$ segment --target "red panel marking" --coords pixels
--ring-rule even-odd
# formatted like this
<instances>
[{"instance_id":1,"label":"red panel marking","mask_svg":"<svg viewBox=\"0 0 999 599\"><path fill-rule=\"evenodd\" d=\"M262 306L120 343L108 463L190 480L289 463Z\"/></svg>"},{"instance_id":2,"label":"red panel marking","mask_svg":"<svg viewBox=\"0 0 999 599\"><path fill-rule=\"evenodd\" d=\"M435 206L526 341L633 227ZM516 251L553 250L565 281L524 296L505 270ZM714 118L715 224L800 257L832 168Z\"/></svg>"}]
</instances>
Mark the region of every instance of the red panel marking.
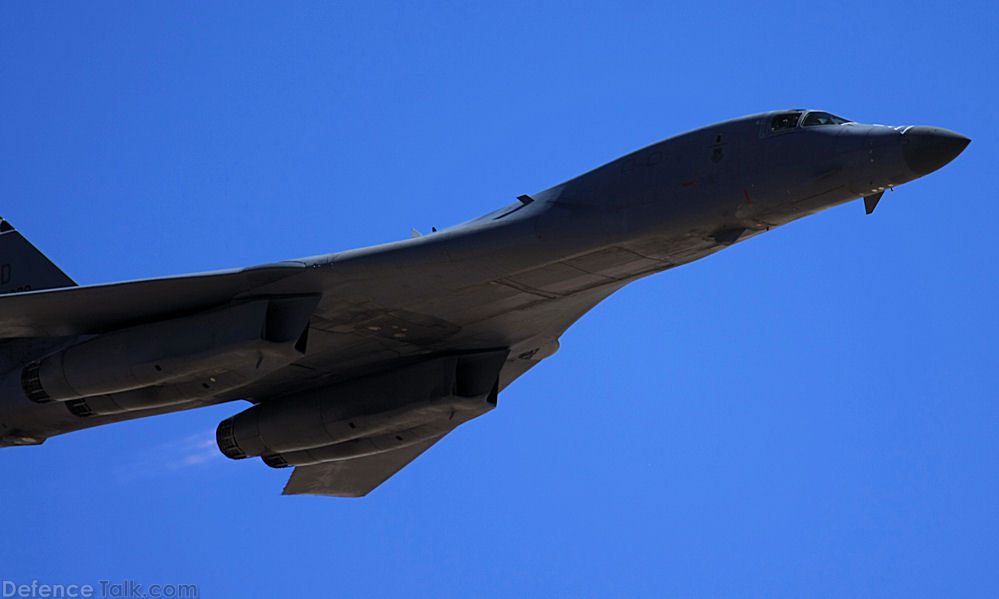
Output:
<instances>
[{"instance_id":1,"label":"red panel marking","mask_svg":"<svg viewBox=\"0 0 999 599\"><path fill-rule=\"evenodd\" d=\"M697 180L693 180L695 181L686 182L681 185L684 187L689 187L697 185L700 182Z\"/></svg>"},{"instance_id":2,"label":"red panel marking","mask_svg":"<svg viewBox=\"0 0 999 599\"><path fill-rule=\"evenodd\" d=\"M747 204L752 205L753 205L753 203L748 193L748 189L744 189L744 192Z\"/></svg>"}]
</instances>

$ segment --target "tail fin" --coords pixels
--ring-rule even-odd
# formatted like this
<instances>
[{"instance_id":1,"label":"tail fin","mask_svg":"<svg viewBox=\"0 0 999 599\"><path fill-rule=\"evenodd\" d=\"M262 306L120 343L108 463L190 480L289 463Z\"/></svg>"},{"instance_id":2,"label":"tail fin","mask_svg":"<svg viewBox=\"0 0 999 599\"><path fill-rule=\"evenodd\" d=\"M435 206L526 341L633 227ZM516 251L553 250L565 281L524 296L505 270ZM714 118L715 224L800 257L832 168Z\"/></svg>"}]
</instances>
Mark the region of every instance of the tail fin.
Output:
<instances>
[{"instance_id":1,"label":"tail fin","mask_svg":"<svg viewBox=\"0 0 999 599\"><path fill-rule=\"evenodd\" d=\"M76 286L75 282L56 266L17 231L9 222L0 218L0 294L14 293L26 291Z\"/></svg>"}]
</instances>

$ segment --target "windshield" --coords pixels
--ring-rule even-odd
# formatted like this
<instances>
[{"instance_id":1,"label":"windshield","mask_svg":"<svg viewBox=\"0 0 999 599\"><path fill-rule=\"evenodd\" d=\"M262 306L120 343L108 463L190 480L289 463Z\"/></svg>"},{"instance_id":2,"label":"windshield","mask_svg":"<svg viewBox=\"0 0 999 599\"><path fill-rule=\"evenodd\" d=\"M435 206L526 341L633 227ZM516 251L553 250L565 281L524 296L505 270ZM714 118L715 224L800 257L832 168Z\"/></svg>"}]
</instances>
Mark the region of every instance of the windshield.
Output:
<instances>
[{"instance_id":1,"label":"windshield","mask_svg":"<svg viewBox=\"0 0 999 599\"><path fill-rule=\"evenodd\" d=\"M838 125L853 121L824 112L809 112L803 121L802 126Z\"/></svg>"},{"instance_id":2,"label":"windshield","mask_svg":"<svg viewBox=\"0 0 999 599\"><path fill-rule=\"evenodd\" d=\"M795 128L802 113L801 111L795 111L777 115L771 120L770 129L775 132L782 130Z\"/></svg>"}]
</instances>

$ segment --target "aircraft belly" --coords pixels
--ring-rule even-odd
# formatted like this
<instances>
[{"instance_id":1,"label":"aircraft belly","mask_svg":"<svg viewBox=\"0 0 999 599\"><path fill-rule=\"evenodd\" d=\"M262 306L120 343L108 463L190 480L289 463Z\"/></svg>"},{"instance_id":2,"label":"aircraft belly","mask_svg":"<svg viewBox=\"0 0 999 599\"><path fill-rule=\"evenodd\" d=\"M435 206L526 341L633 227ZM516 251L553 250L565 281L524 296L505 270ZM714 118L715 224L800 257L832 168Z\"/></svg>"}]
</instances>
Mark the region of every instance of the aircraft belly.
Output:
<instances>
[{"instance_id":1,"label":"aircraft belly","mask_svg":"<svg viewBox=\"0 0 999 599\"><path fill-rule=\"evenodd\" d=\"M277 393L284 394L384 369L394 363L404 363L422 355L460 350L500 347L511 347L510 363L521 359L532 364L511 367L508 372L525 372L534 363L554 353L558 337L574 322L597 304L636 276L632 274L626 280L598 276L599 283L554 297L541 295L492 281L436 297L413 298L407 310L388 306L379 308L371 302L341 308L334 313L321 312L315 316L310 330L308 356L293 364L226 396L233 398L242 397L258 401ZM634 264L631 270L620 270L621 263L608 265L620 275L647 271L656 262L636 257L629 251L612 252ZM446 321L435 314L453 314L455 318ZM516 377L505 377L504 386ZM606 262L607 254L596 258Z\"/></svg>"}]
</instances>

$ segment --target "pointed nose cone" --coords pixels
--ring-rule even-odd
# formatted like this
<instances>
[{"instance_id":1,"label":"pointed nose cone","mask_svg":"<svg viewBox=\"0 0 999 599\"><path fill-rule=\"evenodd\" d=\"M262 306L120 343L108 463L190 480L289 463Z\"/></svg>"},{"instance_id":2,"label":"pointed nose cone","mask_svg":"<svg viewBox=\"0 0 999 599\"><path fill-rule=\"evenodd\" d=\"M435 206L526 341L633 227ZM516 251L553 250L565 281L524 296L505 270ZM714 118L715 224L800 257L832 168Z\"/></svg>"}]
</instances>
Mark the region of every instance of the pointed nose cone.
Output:
<instances>
[{"instance_id":1,"label":"pointed nose cone","mask_svg":"<svg viewBox=\"0 0 999 599\"><path fill-rule=\"evenodd\" d=\"M903 148L903 156L909 168L918 176L923 176L944 166L960 154L970 142L968 138L949 130L935 127L913 126L904 132L905 144Z\"/></svg>"}]
</instances>

